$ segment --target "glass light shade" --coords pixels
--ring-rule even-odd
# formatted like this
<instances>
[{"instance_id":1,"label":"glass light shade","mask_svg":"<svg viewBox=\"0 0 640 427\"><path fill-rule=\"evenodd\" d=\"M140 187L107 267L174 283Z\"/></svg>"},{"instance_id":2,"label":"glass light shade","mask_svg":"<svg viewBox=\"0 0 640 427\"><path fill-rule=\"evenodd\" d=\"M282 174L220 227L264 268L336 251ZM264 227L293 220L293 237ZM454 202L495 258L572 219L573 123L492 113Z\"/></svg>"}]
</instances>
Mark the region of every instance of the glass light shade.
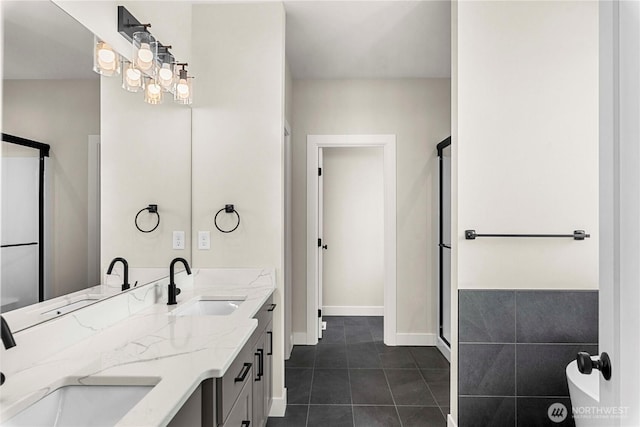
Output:
<instances>
[{"instance_id":1,"label":"glass light shade","mask_svg":"<svg viewBox=\"0 0 640 427\"><path fill-rule=\"evenodd\" d=\"M154 37L149 33L145 31L133 33L133 39L132 43L133 47L133 52L132 59L136 68L148 74L151 74L154 65L157 59L157 43Z\"/></svg>"},{"instance_id":2,"label":"glass light shade","mask_svg":"<svg viewBox=\"0 0 640 427\"><path fill-rule=\"evenodd\" d=\"M102 41L95 37L94 38L94 61L93 70L100 75L109 76L120 74L120 63L119 56L108 43Z\"/></svg>"},{"instance_id":3,"label":"glass light shade","mask_svg":"<svg viewBox=\"0 0 640 427\"><path fill-rule=\"evenodd\" d=\"M147 78L145 88L145 94L144 98L145 102L149 104L156 105L162 103L163 99L163 91L161 86L157 79L151 78Z\"/></svg>"},{"instance_id":4,"label":"glass light shade","mask_svg":"<svg viewBox=\"0 0 640 427\"><path fill-rule=\"evenodd\" d=\"M162 88L162 91L169 92L174 90L175 78L175 65L172 63L164 62L158 70L157 75L158 82Z\"/></svg>"},{"instance_id":5,"label":"glass light shade","mask_svg":"<svg viewBox=\"0 0 640 427\"><path fill-rule=\"evenodd\" d=\"M193 86L192 84L193 78L182 74L176 84L174 94L174 102L184 105L188 105L192 104L193 90Z\"/></svg>"},{"instance_id":6,"label":"glass light shade","mask_svg":"<svg viewBox=\"0 0 640 427\"><path fill-rule=\"evenodd\" d=\"M131 63L127 61L123 66L122 81L122 87L128 91L133 92L139 92L145 89L145 83L142 72L138 69Z\"/></svg>"}]
</instances>

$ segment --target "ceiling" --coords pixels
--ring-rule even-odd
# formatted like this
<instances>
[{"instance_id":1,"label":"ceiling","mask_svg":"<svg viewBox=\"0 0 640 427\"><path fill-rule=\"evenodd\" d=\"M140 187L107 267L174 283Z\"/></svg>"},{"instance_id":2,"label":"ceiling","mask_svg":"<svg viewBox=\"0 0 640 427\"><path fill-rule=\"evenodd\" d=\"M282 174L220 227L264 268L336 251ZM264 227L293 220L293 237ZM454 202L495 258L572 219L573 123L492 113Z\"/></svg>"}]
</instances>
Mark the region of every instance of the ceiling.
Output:
<instances>
[{"instance_id":1,"label":"ceiling","mask_svg":"<svg viewBox=\"0 0 640 427\"><path fill-rule=\"evenodd\" d=\"M409 78L450 77L451 71L450 38L450 1L413 0L415 1L284 1L287 16L286 29L286 53L293 77L299 79Z\"/></svg>"},{"instance_id":2,"label":"ceiling","mask_svg":"<svg viewBox=\"0 0 640 427\"><path fill-rule=\"evenodd\" d=\"M286 54L294 79L412 78L450 77L450 2L429 0L395 1L312 1L284 1L287 16L286 39ZM47 79L98 78L92 71L92 34L50 1L2 1L4 32L4 79Z\"/></svg>"},{"instance_id":3,"label":"ceiling","mask_svg":"<svg viewBox=\"0 0 640 427\"><path fill-rule=\"evenodd\" d=\"M4 36L3 47L3 79L88 79L99 78L93 71L93 34L50 1L11 1L1 0Z\"/></svg>"}]
</instances>

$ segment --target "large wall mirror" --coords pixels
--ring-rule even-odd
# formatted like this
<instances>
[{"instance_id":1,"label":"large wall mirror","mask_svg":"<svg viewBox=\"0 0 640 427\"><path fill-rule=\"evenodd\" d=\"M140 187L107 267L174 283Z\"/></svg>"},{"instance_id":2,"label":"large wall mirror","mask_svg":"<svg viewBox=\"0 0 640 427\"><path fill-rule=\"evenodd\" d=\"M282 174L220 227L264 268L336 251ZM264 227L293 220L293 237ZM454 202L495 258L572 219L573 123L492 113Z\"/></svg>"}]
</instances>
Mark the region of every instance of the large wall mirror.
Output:
<instances>
[{"instance_id":1,"label":"large wall mirror","mask_svg":"<svg viewBox=\"0 0 640 427\"><path fill-rule=\"evenodd\" d=\"M3 44L3 133L50 146L49 156L45 157L43 186L39 182L39 150L15 143L12 138L3 138L2 153L2 312L100 284L99 261L99 192L100 84L99 76L92 72L92 51L93 35L54 4L46 1L2 1L4 39ZM40 238L39 209L44 212L44 235ZM40 206L39 191L44 193L44 206ZM45 281L39 290L39 276ZM44 253L42 260L38 255L41 247Z\"/></svg>"},{"instance_id":2,"label":"large wall mirror","mask_svg":"<svg viewBox=\"0 0 640 427\"><path fill-rule=\"evenodd\" d=\"M2 266L0 295L3 313L105 283L105 268L114 257L124 257L132 268L153 268L157 279L163 275L173 257L180 256L190 260L191 194L190 107L167 104L150 106L143 102L142 94L123 91L120 77L102 77L92 72L94 34L51 1L3 1L1 5L4 35L3 50L2 133L9 135L2 144ZM161 220L159 227L151 233L139 233L134 221L137 211L156 203ZM39 183L40 151L16 142L16 138L49 145L49 155L43 160L45 171L43 185ZM172 231L186 231L185 250L173 249ZM154 220L144 212L138 223L144 228ZM39 209L44 212L44 234L39 234ZM45 193L41 207L39 192ZM42 246L44 257L38 255ZM45 282L41 288L39 276Z\"/></svg>"}]
</instances>

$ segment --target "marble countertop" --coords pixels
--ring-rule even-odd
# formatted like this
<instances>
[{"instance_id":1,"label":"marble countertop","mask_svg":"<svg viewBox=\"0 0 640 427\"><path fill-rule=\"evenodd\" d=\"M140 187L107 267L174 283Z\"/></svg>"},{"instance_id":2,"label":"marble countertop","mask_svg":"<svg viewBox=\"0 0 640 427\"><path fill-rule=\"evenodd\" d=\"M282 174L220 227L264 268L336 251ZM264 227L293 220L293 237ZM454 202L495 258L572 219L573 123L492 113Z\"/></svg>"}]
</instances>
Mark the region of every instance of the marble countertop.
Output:
<instances>
[{"instance_id":1,"label":"marble countertop","mask_svg":"<svg viewBox=\"0 0 640 427\"><path fill-rule=\"evenodd\" d=\"M222 376L255 330L258 322L252 318L275 290L275 272L271 269L199 269L191 276L182 275L178 284L182 291L178 298L178 305L166 306L166 283L153 283L98 303L57 319L15 334L17 346L2 352L2 370L8 378L0 390L0 422L4 422L58 387L76 384L96 385L155 385L150 391L116 426L163 426L169 422L204 379ZM173 311L203 297L238 299L245 299L234 312L225 316L175 316ZM68 328L71 323L82 329L82 339L70 340L70 345L48 353L38 352L37 345L44 334L69 334ZM108 317L122 305L130 311L132 300L139 304L143 301L153 300L131 314L113 322L105 322L103 317ZM22 358L21 352L37 354ZM94 319L101 319L93 325Z\"/></svg>"},{"instance_id":2,"label":"marble countertop","mask_svg":"<svg viewBox=\"0 0 640 427\"><path fill-rule=\"evenodd\" d=\"M6 321L11 325L11 329L15 333L43 322L49 321L59 316L119 294L121 290L123 271L122 264L117 264L111 275L107 275L105 270L103 275L102 284L90 287L68 294L6 312L2 314ZM143 268L129 267L129 283L133 289L134 284L145 285L167 277L168 273L167 268Z\"/></svg>"}]
</instances>

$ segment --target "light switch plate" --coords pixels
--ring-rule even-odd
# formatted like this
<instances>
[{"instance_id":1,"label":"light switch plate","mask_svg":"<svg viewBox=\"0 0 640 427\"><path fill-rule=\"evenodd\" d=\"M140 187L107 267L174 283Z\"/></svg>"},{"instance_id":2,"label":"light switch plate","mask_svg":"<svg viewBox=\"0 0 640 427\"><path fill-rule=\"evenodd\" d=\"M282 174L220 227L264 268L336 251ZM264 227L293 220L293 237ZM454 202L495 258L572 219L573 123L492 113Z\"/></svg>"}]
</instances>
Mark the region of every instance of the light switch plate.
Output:
<instances>
[{"instance_id":1,"label":"light switch plate","mask_svg":"<svg viewBox=\"0 0 640 427\"><path fill-rule=\"evenodd\" d=\"M184 250L185 248L185 232L183 231L173 231L173 249L180 250Z\"/></svg>"},{"instance_id":2,"label":"light switch plate","mask_svg":"<svg viewBox=\"0 0 640 427\"><path fill-rule=\"evenodd\" d=\"M201 250L209 250L210 248L210 231L198 231L198 249Z\"/></svg>"}]
</instances>

